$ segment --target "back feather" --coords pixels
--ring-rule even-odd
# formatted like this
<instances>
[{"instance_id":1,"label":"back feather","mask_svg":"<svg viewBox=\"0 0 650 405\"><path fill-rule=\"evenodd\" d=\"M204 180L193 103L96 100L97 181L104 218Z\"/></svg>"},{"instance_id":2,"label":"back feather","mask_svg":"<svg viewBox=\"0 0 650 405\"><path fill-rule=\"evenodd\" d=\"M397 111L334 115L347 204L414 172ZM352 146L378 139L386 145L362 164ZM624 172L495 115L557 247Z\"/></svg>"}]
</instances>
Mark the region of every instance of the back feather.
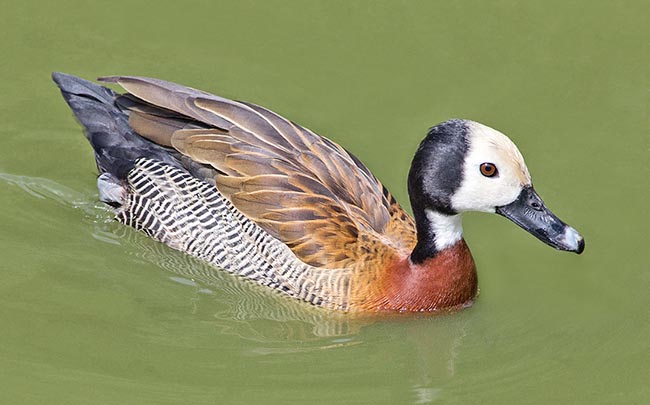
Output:
<instances>
[{"instance_id":1,"label":"back feather","mask_svg":"<svg viewBox=\"0 0 650 405\"><path fill-rule=\"evenodd\" d=\"M202 179L215 182L219 190L243 213L276 238L286 243L301 260L313 266L329 268L350 268L360 264L367 253L383 249L377 257L408 254L416 243L414 222L382 185L360 161L340 146L260 106L230 100L161 80L126 76L104 78L99 80L118 83L131 94L120 98L119 103L130 110L130 125L140 135L160 145L171 146L194 163L188 170Z\"/></svg>"}]
</instances>

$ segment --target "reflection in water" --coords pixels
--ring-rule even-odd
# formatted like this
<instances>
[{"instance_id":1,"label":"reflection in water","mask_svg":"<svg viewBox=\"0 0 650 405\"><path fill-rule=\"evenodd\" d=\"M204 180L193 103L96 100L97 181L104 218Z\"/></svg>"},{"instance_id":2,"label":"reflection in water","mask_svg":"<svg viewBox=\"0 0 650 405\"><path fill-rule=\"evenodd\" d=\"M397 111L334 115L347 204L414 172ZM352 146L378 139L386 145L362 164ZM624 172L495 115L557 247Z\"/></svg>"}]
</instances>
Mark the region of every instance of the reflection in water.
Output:
<instances>
[{"instance_id":1,"label":"reflection in water","mask_svg":"<svg viewBox=\"0 0 650 405\"><path fill-rule=\"evenodd\" d=\"M410 380L413 397L413 403L420 404L432 403L442 397L442 389L456 374L456 362L463 339L466 335L467 321L461 314L449 314L445 316L435 317L428 320L419 319L415 322L410 323L407 333L407 338L413 349L412 354L416 357L413 362L413 373Z\"/></svg>"},{"instance_id":2,"label":"reflection in water","mask_svg":"<svg viewBox=\"0 0 650 405\"><path fill-rule=\"evenodd\" d=\"M426 404L431 403L438 399L439 399L440 392L441 390L437 388L420 387L416 385L413 389L415 396L414 404Z\"/></svg>"}]
</instances>

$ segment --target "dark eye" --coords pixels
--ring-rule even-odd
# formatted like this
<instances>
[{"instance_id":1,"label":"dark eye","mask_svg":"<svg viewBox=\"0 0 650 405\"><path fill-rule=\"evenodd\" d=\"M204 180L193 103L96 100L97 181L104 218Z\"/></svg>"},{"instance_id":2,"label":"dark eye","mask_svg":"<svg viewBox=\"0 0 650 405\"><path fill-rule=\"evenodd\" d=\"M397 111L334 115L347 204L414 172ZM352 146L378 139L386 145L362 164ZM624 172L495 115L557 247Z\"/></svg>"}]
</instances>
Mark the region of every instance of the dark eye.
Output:
<instances>
[{"instance_id":1,"label":"dark eye","mask_svg":"<svg viewBox=\"0 0 650 405\"><path fill-rule=\"evenodd\" d=\"M488 162L480 164L480 168L481 174L486 177L493 177L497 175L498 173L497 167L492 163L486 163Z\"/></svg>"}]
</instances>

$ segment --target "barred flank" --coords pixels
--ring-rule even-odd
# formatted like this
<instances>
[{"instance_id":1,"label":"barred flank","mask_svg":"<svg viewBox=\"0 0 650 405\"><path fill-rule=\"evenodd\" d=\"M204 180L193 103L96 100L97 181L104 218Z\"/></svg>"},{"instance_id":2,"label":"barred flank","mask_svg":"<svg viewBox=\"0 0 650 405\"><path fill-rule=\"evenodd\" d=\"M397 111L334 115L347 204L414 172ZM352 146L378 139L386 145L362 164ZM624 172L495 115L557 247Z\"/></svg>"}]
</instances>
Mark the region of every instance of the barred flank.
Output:
<instances>
[{"instance_id":1,"label":"barred flank","mask_svg":"<svg viewBox=\"0 0 650 405\"><path fill-rule=\"evenodd\" d=\"M170 165L156 160L140 158L128 175L129 188L126 200L116 216L119 221L133 227L170 246L206 261L227 271L247 278L313 304L343 310L348 310L350 269L324 269L313 267L299 260L285 244L273 237L236 209L214 186L197 179L186 172Z\"/></svg>"}]
</instances>

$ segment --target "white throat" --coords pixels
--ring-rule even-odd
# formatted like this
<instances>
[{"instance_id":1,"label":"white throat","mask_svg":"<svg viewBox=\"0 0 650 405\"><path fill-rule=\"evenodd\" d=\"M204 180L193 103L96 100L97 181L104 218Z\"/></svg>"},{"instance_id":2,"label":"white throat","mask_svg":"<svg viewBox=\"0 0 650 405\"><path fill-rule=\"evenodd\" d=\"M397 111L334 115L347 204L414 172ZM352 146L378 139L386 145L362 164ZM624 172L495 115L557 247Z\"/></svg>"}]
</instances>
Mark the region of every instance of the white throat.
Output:
<instances>
[{"instance_id":1,"label":"white throat","mask_svg":"<svg viewBox=\"0 0 650 405\"><path fill-rule=\"evenodd\" d=\"M425 214L430 223L431 229L435 236L434 240L436 249L441 250L451 247L457 243L462 237L462 219L461 214L451 215L446 215L429 209L425 209Z\"/></svg>"}]
</instances>

